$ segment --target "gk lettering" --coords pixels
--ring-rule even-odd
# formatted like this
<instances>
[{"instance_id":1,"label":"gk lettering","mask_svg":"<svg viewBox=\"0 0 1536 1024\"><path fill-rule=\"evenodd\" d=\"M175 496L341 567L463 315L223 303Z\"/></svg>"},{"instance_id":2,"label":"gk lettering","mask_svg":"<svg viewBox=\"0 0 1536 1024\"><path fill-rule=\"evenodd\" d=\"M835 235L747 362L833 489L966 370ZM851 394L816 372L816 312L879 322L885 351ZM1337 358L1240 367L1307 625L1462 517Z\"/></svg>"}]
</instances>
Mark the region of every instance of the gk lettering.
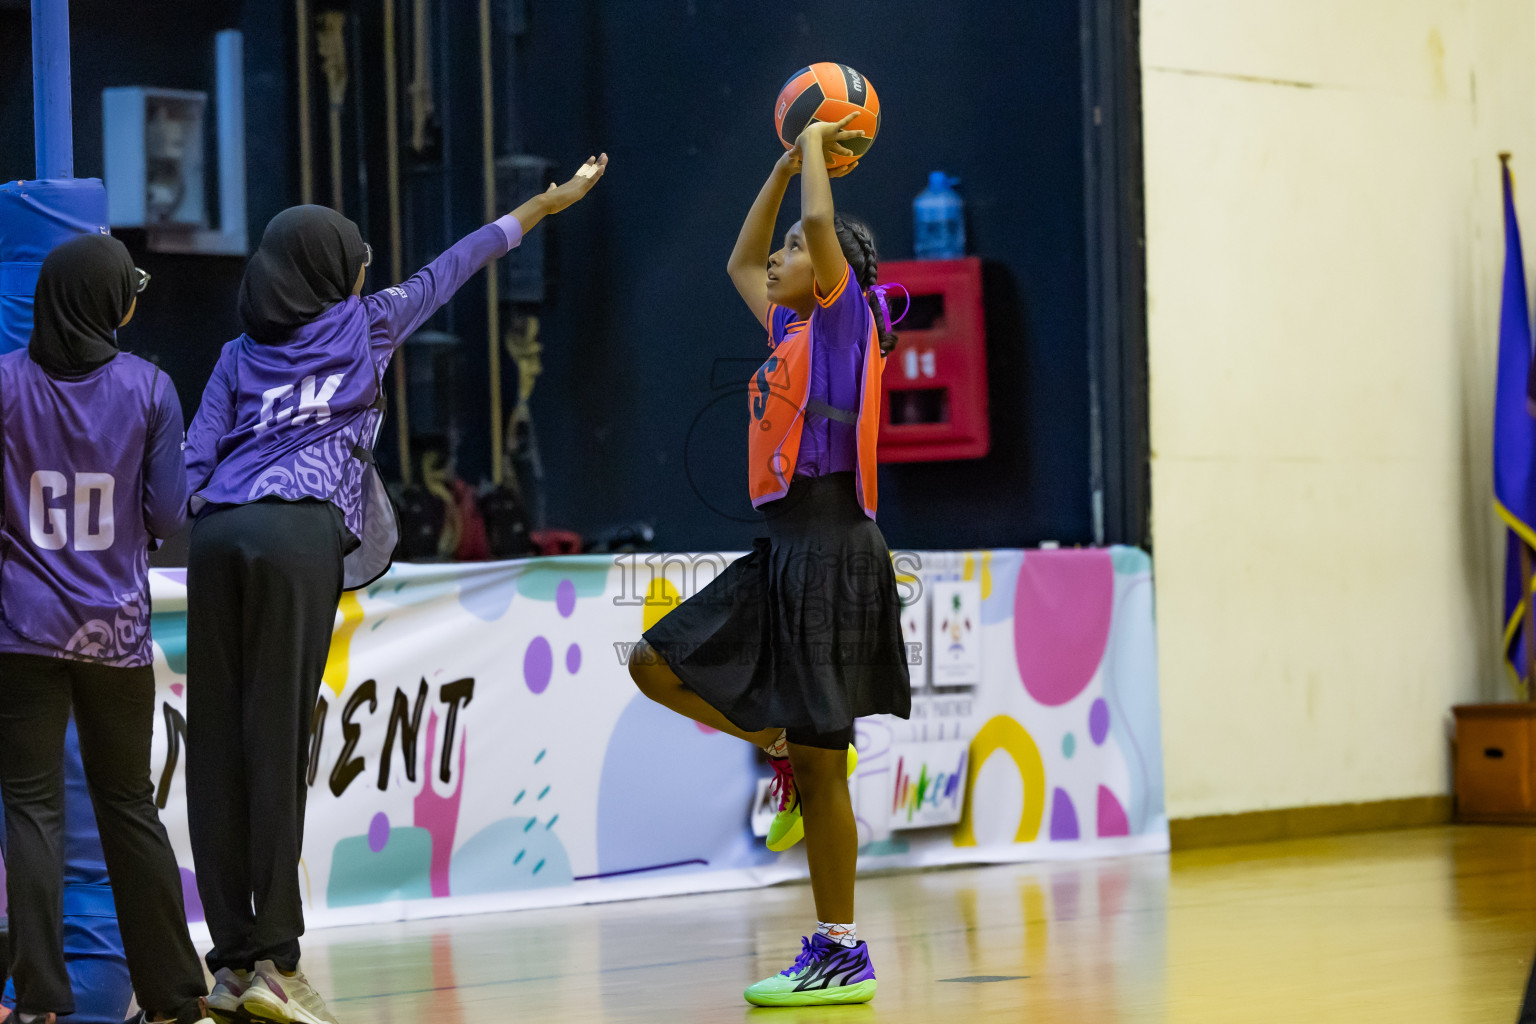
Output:
<instances>
[{"instance_id":1,"label":"gk lettering","mask_svg":"<svg viewBox=\"0 0 1536 1024\"><path fill-rule=\"evenodd\" d=\"M72 501L69 479L62 472L41 470L33 473L30 481L29 530L32 542L41 550L60 550L70 543L70 509L72 504L74 549L78 551L101 551L112 547L115 535L113 499L116 482L110 474L82 472L74 474Z\"/></svg>"},{"instance_id":2,"label":"gk lettering","mask_svg":"<svg viewBox=\"0 0 1536 1024\"><path fill-rule=\"evenodd\" d=\"M258 434L290 422L295 427L311 420L317 425L327 423L331 417L329 402L343 382L344 374L333 374L328 376L317 392L315 375L307 375L298 385L299 399L296 406L284 404L295 392L294 385L284 385L265 390L259 419L255 429Z\"/></svg>"}]
</instances>

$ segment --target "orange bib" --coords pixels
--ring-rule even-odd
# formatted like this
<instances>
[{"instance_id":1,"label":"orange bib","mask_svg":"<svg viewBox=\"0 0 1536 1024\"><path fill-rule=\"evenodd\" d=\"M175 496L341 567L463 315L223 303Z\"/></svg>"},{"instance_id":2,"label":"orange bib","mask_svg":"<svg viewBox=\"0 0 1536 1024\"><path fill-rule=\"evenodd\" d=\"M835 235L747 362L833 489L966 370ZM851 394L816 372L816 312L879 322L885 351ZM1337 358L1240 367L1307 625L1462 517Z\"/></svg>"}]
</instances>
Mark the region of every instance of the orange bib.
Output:
<instances>
[{"instance_id":1,"label":"orange bib","mask_svg":"<svg viewBox=\"0 0 1536 1024\"><path fill-rule=\"evenodd\" d=\"M749 383L749 491L754 508L785 496L794 474L809 397L813 344L808 320L793 327ZM885 361L871 320L857 419L857 460L856 483L861 508L874 520L877 506L877 448L880 420L882 377Z\"/></svg>"}]
</instances>

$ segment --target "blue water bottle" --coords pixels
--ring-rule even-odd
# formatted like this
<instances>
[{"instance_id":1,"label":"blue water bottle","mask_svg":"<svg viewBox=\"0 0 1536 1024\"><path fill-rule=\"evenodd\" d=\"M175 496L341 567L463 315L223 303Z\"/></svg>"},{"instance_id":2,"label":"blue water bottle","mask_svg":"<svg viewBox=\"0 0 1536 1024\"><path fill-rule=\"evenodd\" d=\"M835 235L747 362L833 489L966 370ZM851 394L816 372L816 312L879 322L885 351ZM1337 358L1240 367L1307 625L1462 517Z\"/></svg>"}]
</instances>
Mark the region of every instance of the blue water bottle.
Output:
<instances>
[{"instance_id":1,"label":"blue water bottle","mask_svg":"<svg viewBox=\"0 0 1536 1024\"><path fill-rule=\"evenodd\" d=\"M913 200L915 252L918 259L951 259L963 257L965 250L964 207L962 197L953 189L960 181L941 171L934 171L930 173L928 187Z\"/></svg>"}]
</instances>

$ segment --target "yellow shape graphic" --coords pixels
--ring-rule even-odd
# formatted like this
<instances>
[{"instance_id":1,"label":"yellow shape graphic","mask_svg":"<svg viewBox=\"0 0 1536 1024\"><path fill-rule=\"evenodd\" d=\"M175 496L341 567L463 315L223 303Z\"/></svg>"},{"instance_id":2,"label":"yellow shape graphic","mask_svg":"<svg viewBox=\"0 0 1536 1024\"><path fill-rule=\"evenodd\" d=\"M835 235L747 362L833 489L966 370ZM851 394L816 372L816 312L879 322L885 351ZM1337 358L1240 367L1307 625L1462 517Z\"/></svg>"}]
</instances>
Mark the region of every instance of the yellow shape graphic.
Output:
<instances>
[{"instance_id":1,"label":"yellow shape graphic","mask_svg":"<svg viewBox=\"0 0 1536 1024\"><path fill-rule=\"evenodd\" d=\"M364 614L355 592L347 591L342 594L339 605L343 620L334 632L322 681L339 697L345 688L349 672L350 645L354 634L364 619Z\"/></svg>"},{"instance_id":2,"label":"yellow shape graphic","mask_svg":"<svg viewBox=\"0 0 1536 1024\"><path fill-rule=\"evenodd\" d=\"M982 766L993 753L1002 750L1009 754L1018 769L1023 786L1023 809L1013 842L1030 842L1037 838L1043 817L1045 804L1045 782L1043 762L1038 747L1026 729L1010 715L998 715L989 720L977 733L971 742L968 760L965 801L961 818L955 829L953 840L955 846L977 846L972 817L972 797L975 781Z\"/></svg>"},{"instance_id":3,"label":"yellow shape graphic","mask_svg":"<svg viewBox=\"0 0 1536 1024\"><path fill-rule=\"evenodd\" d=\"M980 569L981 599L986 600L991 596L992 588L992 576L990 566L992 554L989 550L982 553ZM964 555L962 574L962 580L971 581L976 575L976 563L975 556L969 552Z\"/></svg>"},{"instance_id":4,"label":"yellow shape graphic","mask_svg":"<svg viewBox=\"0 0 1536 1024\"><path fill-rule=\"evenodd\" d=\"M652 579L643 607L643 622L642 631L650 629L678 604L680 599L677 589L665 576L657 575Z\"/></svg>"}]
</instances>

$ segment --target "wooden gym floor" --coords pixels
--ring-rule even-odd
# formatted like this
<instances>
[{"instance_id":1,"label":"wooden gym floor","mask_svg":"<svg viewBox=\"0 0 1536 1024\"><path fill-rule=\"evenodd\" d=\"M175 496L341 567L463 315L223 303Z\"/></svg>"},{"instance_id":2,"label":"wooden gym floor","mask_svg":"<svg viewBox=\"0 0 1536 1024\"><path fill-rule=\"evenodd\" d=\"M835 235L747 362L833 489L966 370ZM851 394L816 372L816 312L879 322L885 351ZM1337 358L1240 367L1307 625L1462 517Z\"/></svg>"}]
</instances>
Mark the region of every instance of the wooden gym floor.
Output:
<instances>
[{"instance_id":1,"label":"wooden gym floor","mask_svg":"<svg viewBox=\"0 0 1536 1024\"><path fill-rule=\"evenodd\" d=\"M343 1024L432 1022L765 1021L1173 1022L1513 1023L1536 940L1536 829L1446 827L1211 849L1119 860L1005 866L880 876L861 880L857 918L861 936L871 942L880 988L869 1006L755 1011L740 1000L741 988L789 963L813 914L807 886L317 931L306 937L305 966Z\"/></svg>"}]
</instances>

